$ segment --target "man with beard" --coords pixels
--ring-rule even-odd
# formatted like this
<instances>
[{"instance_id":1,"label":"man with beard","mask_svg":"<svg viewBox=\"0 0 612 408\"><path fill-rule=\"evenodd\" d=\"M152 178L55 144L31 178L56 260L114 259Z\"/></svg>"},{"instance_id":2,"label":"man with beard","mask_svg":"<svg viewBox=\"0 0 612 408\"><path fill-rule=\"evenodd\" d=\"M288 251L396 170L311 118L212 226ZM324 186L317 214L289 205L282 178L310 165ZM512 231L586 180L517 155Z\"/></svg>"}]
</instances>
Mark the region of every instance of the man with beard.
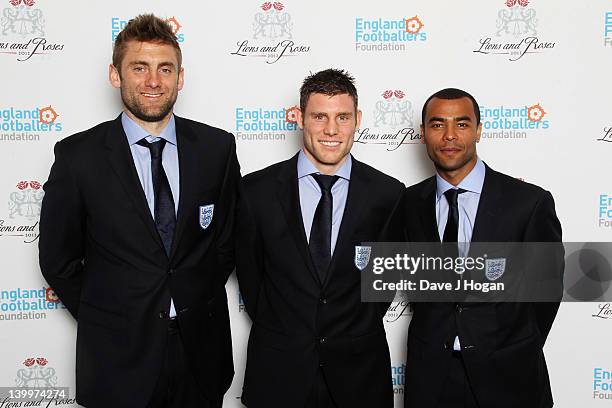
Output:
<instances>
[{"instance_id":1,"label":"man with beard","mask_svg":"<svg viewBox=\"0 0 612 408\"><path fill-rule=\"evenodd\" d=\"M42 273L77 322L76 399L79 404L90 407L219 407L233 377L233 365L225 283L233 268L233 234L235 202L240 175L233 136L225 131L173 115L173 107L184 80L180 48L170 26L154 15L141 15L130 21L116 39L109 76L112 86L120 89L125 111L115 119L59 141L55 147L55 160L46 184L40 224L40 264Z\"/></svg>"},{"instance_id":2,"label":"man with beard","mask_svg":"<svg viewBox=\"0 0 612 408\"><path fill-rule=\"evenodd\" d=\"M543 347L559 306L558 302L522 303L495 303L439 302L435 303L415 303L409 328L404 401L404 407L479 408L547 408L553 405L550 385L543 351ZM436 169L436 175L408 188L390 224L401 227L400 240L411 242L443 242L455 245L460 256L466 257L464 242L561 242L561 226L556 214L552 195L541 188L495 171L486 165L477 155L476 146L481 134L480 112L476 100L465 91L449 87L434 94L423 105L421 133L427 152ZM561 283L563 256L562 251L546 261Z\"/></svg>"}]
</instances>

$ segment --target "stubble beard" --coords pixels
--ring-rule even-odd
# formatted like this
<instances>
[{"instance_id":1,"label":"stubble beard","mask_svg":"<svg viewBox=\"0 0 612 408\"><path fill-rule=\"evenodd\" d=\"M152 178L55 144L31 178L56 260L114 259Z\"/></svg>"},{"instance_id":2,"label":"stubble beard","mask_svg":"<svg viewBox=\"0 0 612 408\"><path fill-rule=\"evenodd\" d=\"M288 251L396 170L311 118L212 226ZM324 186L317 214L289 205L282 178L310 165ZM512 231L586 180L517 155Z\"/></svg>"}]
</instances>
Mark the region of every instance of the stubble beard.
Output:
<instances>
[{"instance_id":1,"label":"stubble beard","mask_svg":"<svg viewBox=\"0 0 612 408\"><path fill-rule=\"evenodd\" d=\"M175 103L177 95L176 94L167 99L159 108L153 109L145 107L144 105L138 102L136 96L133 94L128 93L127 89L121 88L121 95L123 103L127 110L140 120L147 122L158 122L167 117L172 110Z\"/></svg>"}]
</instances>

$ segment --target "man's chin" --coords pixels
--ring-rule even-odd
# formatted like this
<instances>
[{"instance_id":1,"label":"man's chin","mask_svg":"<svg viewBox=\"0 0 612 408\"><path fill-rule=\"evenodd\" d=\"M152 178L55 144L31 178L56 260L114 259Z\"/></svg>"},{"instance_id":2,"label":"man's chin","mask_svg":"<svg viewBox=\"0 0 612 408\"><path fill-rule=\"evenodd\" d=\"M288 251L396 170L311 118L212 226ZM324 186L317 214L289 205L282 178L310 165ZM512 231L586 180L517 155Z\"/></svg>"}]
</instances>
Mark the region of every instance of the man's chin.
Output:
<instances>
[{"instance_id":1,"label":"man's chin","mask_svg":"<svg viewBox=\"0 0 612 408\"><path fill-rule=\"evenodd\" d=\"M145 112L141 110L132 110L128 108L129 112L137 118L143 121L148 122L159 122L166 118L171 112L171 110L164 111L150 112Z\"/></svg>"},{"instance_id":2,"label":"man's chin","mask_svg":"<svg viewBox=\"0 0 612 408\"><path fill-rule=\"evenodd\" d=\"M447 172L451 172L459 170L464 167L467 163L458 163L454 162L450 163L444 163L440 161L436 163L436 167L440 170Z\"/></svg>"}]
</instances>

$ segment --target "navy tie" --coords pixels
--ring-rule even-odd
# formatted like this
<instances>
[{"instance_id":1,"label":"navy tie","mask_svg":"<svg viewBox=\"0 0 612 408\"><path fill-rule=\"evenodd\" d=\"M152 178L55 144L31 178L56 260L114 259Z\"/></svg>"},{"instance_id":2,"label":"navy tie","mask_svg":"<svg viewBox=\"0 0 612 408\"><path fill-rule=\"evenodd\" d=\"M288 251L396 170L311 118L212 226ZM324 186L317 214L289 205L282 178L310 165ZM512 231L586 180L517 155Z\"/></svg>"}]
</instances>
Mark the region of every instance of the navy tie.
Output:
<instances>
[{"instance_id":1,"label":"navy tie","mask_svg":"<svg viewBox=\"0 0 612 408\"><path fill-rule=\"evenodd\" d=\"M321 197L315 211L310 235L309 244L310 253L321 283L324 283L328 268L331 261L331 240L333 200L331 189L334 184L339 178L339 176L333 176L317 174L312 174L312 176L321 188Z\"/></svg>"},{"instance_id":2,"label":"navy tie","mask_svg":"<svg viewBox=\"0 0 612 408\"><path fill-rule=\"evenodd\" d=\"M444 194L447 200L449 207L447 221L443 236L443 242L458 242L458 226L459 222L458 199L458 195L467 191L463 189L448 189Z\"/></svg>"},{"instance_id":3,"label":"navy tie","mask_svg":"<svg viewBox=\"0 0 612 408\"><path fill-rule=\"evenodd\" d=\"M150 150L151 160L151 170L154 194L154 218L156 227L160 236L166 252L169 257L176 225L175 206L170 185L162 164L162 154L166 141L162 139L152 143L148 143L145 139L141 139L137 144L146 147Z\"/></svg>"}]
</instances>

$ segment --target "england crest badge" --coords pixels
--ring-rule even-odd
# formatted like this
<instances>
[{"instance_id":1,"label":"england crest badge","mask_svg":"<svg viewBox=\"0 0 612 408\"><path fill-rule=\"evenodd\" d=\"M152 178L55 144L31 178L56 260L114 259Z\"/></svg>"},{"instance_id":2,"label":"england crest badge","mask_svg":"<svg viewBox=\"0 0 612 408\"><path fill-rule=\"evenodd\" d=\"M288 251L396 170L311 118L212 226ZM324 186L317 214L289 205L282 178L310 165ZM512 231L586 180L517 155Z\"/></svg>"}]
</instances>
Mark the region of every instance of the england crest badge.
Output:
<instances>
[{"instance_id":1,"label":"england crest badge","mask_svg":"<svg viewBox=\"0 0 612 408\"><path fill-rule=\"evenodd\" d=\"M485 265L485 272L486 278L490 281L494 281L500 278L505 272L506 260L505 258L497 258L495 259L487 259Z\"/></svg>"},{"instance_id":2,"label":"england crest badge","mask_svg":"<svg viewBox=\"0 0 612 408\"><path fill-rule=\"evenodd\" d=\"M371 251L371 246L355 246L355 255L354 262L356 267L361 271L363 271L369 262Z\"/></svg>"},{"instance_id":3,"label":"england crest badge","mask_svg":"<svg viewBox=\"0 0 612 408\"><path fill-rule=\"evenodd\" d=\"M200 227L204 230L208 228L211 223L213 218L214 208L214 204L210 204L208 205L200 206L199 209L199 221Z\"/></svg>"}]
</instances>

